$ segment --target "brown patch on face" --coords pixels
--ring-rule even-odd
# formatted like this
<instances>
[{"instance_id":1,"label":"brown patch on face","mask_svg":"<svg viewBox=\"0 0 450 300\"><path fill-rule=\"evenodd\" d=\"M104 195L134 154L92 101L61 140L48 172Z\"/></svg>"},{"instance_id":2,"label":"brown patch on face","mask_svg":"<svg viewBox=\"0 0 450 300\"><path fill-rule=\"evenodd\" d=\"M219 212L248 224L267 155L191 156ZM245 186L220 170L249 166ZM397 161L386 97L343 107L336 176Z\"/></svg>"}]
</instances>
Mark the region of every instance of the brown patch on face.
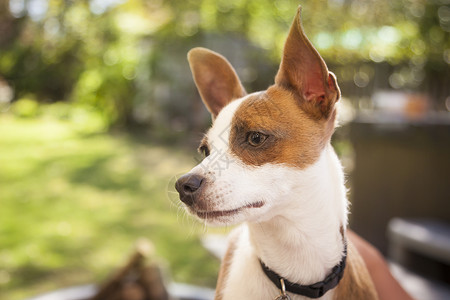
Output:
<instances>
[{"instance_id":1,"label":"brown patch on face","mask_svg":"<svg viewBox=\"0 0 450 300\"><path fill-rule=\"evenodd\" d=\"M327 120L314 118L302 109L302 101L293 93L275 84L265 92L252 96L240 105L233 118L229 141L231 151L245 163L250 165L259 166L266 163L285 164L303 169L316 161L322 150L329 141L334 129L334 120L336 112L334 111L332 117ZM260 132L268 137L261 145L256 147L249 144L248 139L251 132Z\"/></svg>"}]
</instances>

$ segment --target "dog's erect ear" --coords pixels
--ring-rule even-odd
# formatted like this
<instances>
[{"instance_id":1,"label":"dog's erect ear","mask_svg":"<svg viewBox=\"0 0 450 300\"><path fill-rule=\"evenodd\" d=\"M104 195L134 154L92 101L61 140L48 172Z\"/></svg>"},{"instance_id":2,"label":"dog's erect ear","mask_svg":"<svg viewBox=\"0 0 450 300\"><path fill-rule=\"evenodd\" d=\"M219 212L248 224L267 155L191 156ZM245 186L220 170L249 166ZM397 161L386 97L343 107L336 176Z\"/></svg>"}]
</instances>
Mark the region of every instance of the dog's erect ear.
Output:
<instances>
[{"instance_id":1,"label":"dog's erect ear","mask_svg":"<svg viewBox=\"0 0 450 300\"><path fill-rule=\"evenodd\" d=\"M245 96L246 92L241 83L235 71L228 61L220 54L204 48L194 48L188 52L188 59L195 83L198 89L202 99L214 119L222 108L233 100Z\"/></svg>"},{"instance_id":2,"label":"dog's erect ear","mask_svg":"<svg viewBox=\"0 0 450 300\"><path fill-rule=\"evenodd\" d=\"M275 79L275 83L282 86L293 90L299 96L305 110L313 115L316 119L328 118L333 110L335 102L339 100L340 93L335 76L329 72L325 63L321 56L313 46L304 33L301 22L301 7L299 6L298 10L285 43L283 55L280 67Z\"/></svg>"}]
</instances>

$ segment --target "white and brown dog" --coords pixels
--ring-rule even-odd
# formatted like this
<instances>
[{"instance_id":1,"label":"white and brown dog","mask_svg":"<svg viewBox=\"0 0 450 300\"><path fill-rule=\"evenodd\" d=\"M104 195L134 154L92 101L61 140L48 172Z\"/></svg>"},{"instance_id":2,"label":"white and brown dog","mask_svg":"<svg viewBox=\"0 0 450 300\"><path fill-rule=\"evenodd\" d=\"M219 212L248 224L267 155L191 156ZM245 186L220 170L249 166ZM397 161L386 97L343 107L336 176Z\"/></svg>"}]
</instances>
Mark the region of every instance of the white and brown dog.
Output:
<instances>
[{"instance_id":1,"label":"white and brown dog","mask_svg":"<svg viewBox=\"0 0 450 300\"><path fill-rule=\"evenodd\" d=\"M246 222L231 234L229 247L223 262L216 291L216 299L236 300L245 299L299 299L310 298L333 299L378 299L373 284L362 260L353 246L347 243L345 234L347 223L347 200L342 167L330 143L335 126L336 104L340 97L340 91L334 75L328 71L326 64L304 34L301 24L299 8L286 41L281 64L273 85L265 91L247 94L233 68L223 56L202 47L189 51L188 58L197 87L204 102L214 119L212 127L205 136L199 148L205 155L204 160L176 182L176 188L190 212L211 225L231 225Z\"/></svg>"}]
</instances>

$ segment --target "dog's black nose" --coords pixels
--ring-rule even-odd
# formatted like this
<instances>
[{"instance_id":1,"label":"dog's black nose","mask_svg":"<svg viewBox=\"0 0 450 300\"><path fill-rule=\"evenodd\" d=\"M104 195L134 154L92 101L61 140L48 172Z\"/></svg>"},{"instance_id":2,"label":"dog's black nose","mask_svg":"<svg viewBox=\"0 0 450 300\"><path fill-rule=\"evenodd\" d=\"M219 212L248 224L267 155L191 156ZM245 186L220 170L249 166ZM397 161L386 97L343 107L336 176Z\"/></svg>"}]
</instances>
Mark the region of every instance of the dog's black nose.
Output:
<instances>
[{"instance_id":1,"label":"dog's black nose","mask_svg":"<svg viewBox=\"0 0 450 300\"><path fill-rule=\"evenodd\" d=\"M199 191L204 180L204 177L194 174L190 174L188 173L179 178L176 182L175 187L179 193L181 201L190 206L194 203L195 194Z\"/></svg>"}]
</instances>

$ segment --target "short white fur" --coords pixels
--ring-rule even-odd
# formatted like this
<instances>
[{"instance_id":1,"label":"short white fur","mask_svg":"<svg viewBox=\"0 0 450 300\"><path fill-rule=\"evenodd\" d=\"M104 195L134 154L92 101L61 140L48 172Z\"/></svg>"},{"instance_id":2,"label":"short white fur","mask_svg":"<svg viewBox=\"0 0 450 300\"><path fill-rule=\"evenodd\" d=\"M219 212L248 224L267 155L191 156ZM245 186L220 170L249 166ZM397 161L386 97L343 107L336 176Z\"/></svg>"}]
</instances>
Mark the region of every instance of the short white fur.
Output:
<instances>
[{"instance_id":1,"label":"short white fur","mask_svg":"<svg viewBox=\"0 0 450 300\"><path fill-rule=\"evenodd\" d=\"M269 295L275 295L279 292L263 273L258 258L290 281L305 284L310 284L323 280L341 259L343 251L343 238L339 230L347 227L347 200L342 167L331 145L325 147L316 162L303 170L282 164L266 164L257 167L244 164L237 155L232 154L229 148L229 140L230 128L234 114L240 105L250 96L233 101L222 109L206 136L212 153L189 173L205 176L207 183L203 201L208 201L208 209L212 211L229 211L262 201L264 206L256 208L244 208L235 214L205 219L206 223L213 225L230 225L245 222L224 288L221 292L224 299L271 299ZM330 291L321 298L330 300L334 292ZM304 299L300 296L291 295L292 299Z\"/></svg>"}]
</instances>

